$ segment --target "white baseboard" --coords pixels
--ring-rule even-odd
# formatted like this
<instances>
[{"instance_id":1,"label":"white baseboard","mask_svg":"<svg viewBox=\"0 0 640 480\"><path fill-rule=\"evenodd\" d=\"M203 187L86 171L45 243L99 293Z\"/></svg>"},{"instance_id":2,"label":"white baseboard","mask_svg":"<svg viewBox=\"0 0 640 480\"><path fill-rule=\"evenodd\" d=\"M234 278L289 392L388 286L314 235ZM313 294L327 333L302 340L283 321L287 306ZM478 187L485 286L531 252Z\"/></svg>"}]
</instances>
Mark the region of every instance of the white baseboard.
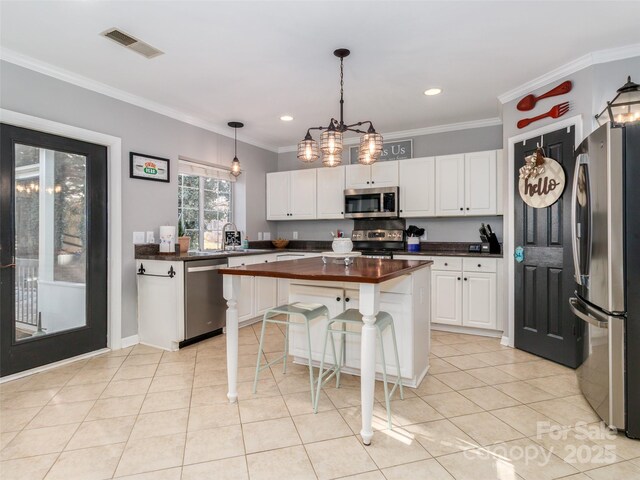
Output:
<instances>
[{"instance_id":1,"label":"white baseboard","mask_svg":"<svg viewBox=\"0 0 640 480\"><path fill-rule=\"evenodd\" d=\"M127 348L134 345L140 343L138 334L127 337L121 339L121 348Z\"/></svg>"},{"instance_id":2,"label":"white baseboard","mask_svg":"<svg viewBox=\"0 0 640 480\"><path fill-rule=\"evenodd\" d=\"M431 326L431 330L472 335L482 336L486 337L499 338L502 336L502 332L495 330L487 330L479 328L457 326L453 325L436 324L432 323Z\"/></svg>"},{"instance_id":3,"label":"white baseboard","mask_svg":"<svg viewBox=\"0 0 640 480\"><path fill-rule=\"evenodd\" d=\"M504 346L514 347L513 346L513 345L509 336L504 335L501 337L501 341L500 344Z\"/></svg>"},{"instance_id":4,"label":"white baseboard","mask_svg":"<svg viewBox=\"0 0 640 480\"><path fill-rule=\"evenodd\" d=\"M93 357L111 351L107 347L102 349L98 350L73 357L56 362L41 366L21 372L20 372L0 378L0 384L32 375L65 365L81 360Z\"/></svg>"}]
</instances>

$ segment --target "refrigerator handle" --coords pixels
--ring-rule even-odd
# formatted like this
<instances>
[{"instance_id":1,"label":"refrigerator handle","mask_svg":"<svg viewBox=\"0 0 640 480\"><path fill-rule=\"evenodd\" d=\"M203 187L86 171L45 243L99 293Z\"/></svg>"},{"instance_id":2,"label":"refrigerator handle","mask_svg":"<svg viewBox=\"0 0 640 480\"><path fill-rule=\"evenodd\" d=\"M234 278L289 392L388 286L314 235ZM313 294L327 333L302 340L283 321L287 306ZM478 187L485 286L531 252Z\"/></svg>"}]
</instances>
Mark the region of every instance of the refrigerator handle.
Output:
<instances>
[{"instance_id":1,"label":"refrigerator handle","mask_svg":"<svg viewBox=\"0 0 640 480\"><path fill-rule=\"evenodd\" d=\"M576 159L574 173L571 206L571 227L572 249L575 273L574 274L576 283L582 286L579 258L579 250L578 252L579 245L577 237L577 215L576 211L577 205L577 197L578 181L580 165L582 164L581 157L584 155L580 154Z\"/></svg>"},{"instance_id":2,"label":"refrigerator handle","mask_svg":"<svg viewBox=\"0 0 640 480\"><path fill-rule=\"evenodd\" d=\"M571 311L578 317L584 321L599 328L608 328L609 323L607 318L597 318L597 314L592 311L587 311L583 309L576 297L571 297L569 301Z\"/></svg>"}]
</instances>

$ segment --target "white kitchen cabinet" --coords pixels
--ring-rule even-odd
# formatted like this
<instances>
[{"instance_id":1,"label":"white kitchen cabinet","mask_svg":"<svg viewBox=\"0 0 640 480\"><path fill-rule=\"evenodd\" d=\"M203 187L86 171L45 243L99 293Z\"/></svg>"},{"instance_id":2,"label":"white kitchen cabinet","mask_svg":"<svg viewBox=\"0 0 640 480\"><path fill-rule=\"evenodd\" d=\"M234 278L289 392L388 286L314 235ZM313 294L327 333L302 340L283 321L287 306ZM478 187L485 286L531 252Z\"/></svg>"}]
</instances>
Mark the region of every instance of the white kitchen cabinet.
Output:
<instances>
[{"instance_id":1,"label":"white kitchen cabinet","mask_svg":"<svg viewBox=\"0 0 640 480\"><path fill-rule=\"evenodd\" d=\"M340 219L344 218L344 200L345 178L345 166L339 166L331 168L321 168L317 169L317 187L316 218L321 219Z\"/></svg>"},{"instance_id":2,"label":"white kitchen cabinet","mask_svg":"<svg viewBox=\"0 0 640 480\"><path fill-rule=\"evenodd\" d=\"M432 270L432 322L449 325L462 325L462 272L457 272Z\"/></svg>"},{"instance_id":3,"label":"white kitchen cabinet","mask_svg":"<svg viewBox=\"0 0 640 480\"><path fill-rule=\"evenodd\" d=\"M361 164L347 165L345 168L346 176L346 184L345 188L352 189L379 187L398 186L399 182L398 171L398 161L388 161L384 162L377 162L372 165L359 165Z\"/></svg>"},{"instance_id":4,"label":"white kitchen cabinet","mask_svg":"<svg viewBox=\"0 0 640 480\"><path fill-rule=\"evenodd\" d=\"M371 187L370 180L371 182L371 168L367 165L354 164L345 166L345 188L350 189L358 189Z\"/></svg>"},{"instance_id":5,"label":"white kitchen cabinet","mask_svg":"<svg viewBox=\"0 0 640 480\"><path fill-rule=\"evenodd\" d=\"M496 293L496 283L497 279L495 273L464 272L463 283L463 293L462 304L463 308L462 323L465 327L470 327L490 329L496 329L496 324L497 320L496 309L497 298Z\"/></svg>"},{"instance_id":6,"label":"white kitchen cabinet","mask_svg":"<svg viewBox=\"0 0 640 480\"><path fill-rule=\"evenodd\" d=\"M435 157L426 157L403 160L399 162L400 217L424 217L435 216L436 213L435 204L436 181L435 176Z\"/></svg>"},{"instance_id":7,"label":"white kitchen cabinet","mask_svg":"<svg viewBox=\"0 0 640 480\"><path fill-rule=\"evenodd\" d=\"M246 321L263 314L269 308L275 307L277 302L277 279L265 277L255 277L241 276L241 294L238 300L239 321ZM276 256L272 254L254 255L248 256L230 257L228 262L230 267L263 263L267 263L271 261L276 261Z\"/></svg>"},{"instance_id":8,"label":"white kitchen cabinet","mask_svg":"<svg viewBox=\"0 0 640 480\"><path fill-rule=\"evenodd\" d=\"M267 220L303 220L316 218L316 169L308 169L283 172L267 173Z\"/></svg>"},{"instance_id":9,"label":"white kitchen cabinet","mask_svg":"<svg viewBox=\"0 0 640 480\"><path fill-rule=\"evenodd\" d=\"M502 312L498 310L499 298L498 289L501 285L502 273L502 262L496 258L470 257L466 258L456 257L433 257L434 265L432 271L432 322L438 324L490 330L502 330Z\"/></svg>"},{"instance_id":10,"label":"white kitchen cabinet","mask_svg":"<svg viewBox=\"0 0 640 480\"><path fill-rule=\"evenodd\" d=\"M295 220L313 219L316 218L316 175L317 169L309 169L307 170L297 170L289 172L291 176L290 183L290 219Z\"/></svg>"},{"instance_id":11,"label":"white kitchen cabinet","mask_svg":"<svg viewBox=\"0 0 640 480\"><path fill-rule=\"evenodd\" d=\"M464 188L464 174L465 162L464 155L460 154L456 155L437 156L435 168L436 174L436 199L435 206L437 216L464 216L464 210L465 195Z\"/></svg>"},{"instance_id":12,"label":"white kitchen cabinet","mask_svg":"<svg viewBox=\"0 0 640 480\"><path fill-rule=\"evenodd\" d=\"M436 216L452 216L495 215L497 211L497 172L496 151L475 152L463 154L440 156L435 158L436 182Z\"/></svg>"},{"instance_id":13,"label":"white kitchen cabinet","mask_svg":"<svg viewBox=\"0 0 640 480\"><path fill-rule=\"evenodd\" d=\"M185 338L184 323L184 262L174 262L154 260L136 260L136 271L144 264L145 275L136 275L138 296L137 314L138 332L139 341L145 344L175 352L179 347L179 343ZM173 277L168 276L167 272L172 268L175 273Z\"/></svg>"},{"instance_id":14,"label":"white kitchen cabinet","mask_svg":"<svg viewBox=\"0 0 640 480\"><path fill-rule=\"evenodd\" d=\"M497 212L497 187L496 164L496 151L484 151L465 154L465 171L464 175L465 181L465 215L495 215Z\"/></svg>"},{"instance_id":15,"label":"white kitchen cabinet","mask_svg":"<svg viewBox=\"0 0 640 480\"><path fill-rule=\"evenodd\" d=\"M380 187L399 186L399 178L398 161L384 161L382 162L377 162L371 165L371 185L375 187Z\"/></svg>"},{"instance_id":16,"label":"white kitchen cabinet","mask_svg":"<svg viewBox=\"0 0 640 480\"><path fill-rule=\"evenodd\" d=\"M267 174L267 220L285 220L289 219L290 176L290 172L277 172Z\"/></svg>"}]
</instances>

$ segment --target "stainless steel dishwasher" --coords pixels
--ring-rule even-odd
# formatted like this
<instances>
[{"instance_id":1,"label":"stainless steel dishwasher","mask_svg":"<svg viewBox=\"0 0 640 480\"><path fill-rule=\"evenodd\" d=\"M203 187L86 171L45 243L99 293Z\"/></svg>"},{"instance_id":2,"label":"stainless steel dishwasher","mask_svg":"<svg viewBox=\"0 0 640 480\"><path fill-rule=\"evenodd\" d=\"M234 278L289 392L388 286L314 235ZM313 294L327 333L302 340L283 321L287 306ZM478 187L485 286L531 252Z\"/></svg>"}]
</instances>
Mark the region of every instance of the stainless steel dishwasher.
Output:
<instances>
[{"instance_id":1,"label":"stainless steel dishwasher","mask_svg":"<svg viewBox=\"0 0 640 480\"><path fill-rule=\"evenodd\" d=\"M186 271L185 278L185 339L179 346L184 346L199 340L222 332L226 319L226 302L223 297L223 276L218 273L219 269L227 266L227 258L215 258L217 259L198 260L185 262Z\"/></svg>"}]
</instances>

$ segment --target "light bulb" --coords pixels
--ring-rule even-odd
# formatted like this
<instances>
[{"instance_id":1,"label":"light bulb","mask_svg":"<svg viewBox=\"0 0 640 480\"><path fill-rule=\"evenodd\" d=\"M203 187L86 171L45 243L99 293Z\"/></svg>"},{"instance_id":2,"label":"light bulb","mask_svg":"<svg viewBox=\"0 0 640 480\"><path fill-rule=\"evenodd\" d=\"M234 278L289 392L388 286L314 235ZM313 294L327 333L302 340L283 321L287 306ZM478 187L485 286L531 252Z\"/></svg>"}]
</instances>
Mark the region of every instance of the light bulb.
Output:
<instances>
[{"instance_id":1,"label":"light bulb","mask_svg":"<svg viewBox=\"0 0 640 480\"><path fill-rule=\"evenodd\" d=\"M308 160L310 160L312 156L311 146L308 144L307 143L305 150L305 158Z\"/></svg>"},{"instance_id":2,"label":"light bulb","mask_svg":"<svg viewBox=\"0 0 640 480\"><path fill-rule=\"evenodd\" d=\"M333 136L332 135L329 139L328 146L329 152L333 155L335 152L335 140Z\"/></svg>"},{"instance_id":3,"label":"light bulb","mask_svg":"<svg viewBox=\"0 0 640 480\"><path fill-rule=\"evenodd\" d=\"M372 157L375 154L376 146L375 140L372 137L369 142L369 153Z\"/></svg>"}]
</instances>

